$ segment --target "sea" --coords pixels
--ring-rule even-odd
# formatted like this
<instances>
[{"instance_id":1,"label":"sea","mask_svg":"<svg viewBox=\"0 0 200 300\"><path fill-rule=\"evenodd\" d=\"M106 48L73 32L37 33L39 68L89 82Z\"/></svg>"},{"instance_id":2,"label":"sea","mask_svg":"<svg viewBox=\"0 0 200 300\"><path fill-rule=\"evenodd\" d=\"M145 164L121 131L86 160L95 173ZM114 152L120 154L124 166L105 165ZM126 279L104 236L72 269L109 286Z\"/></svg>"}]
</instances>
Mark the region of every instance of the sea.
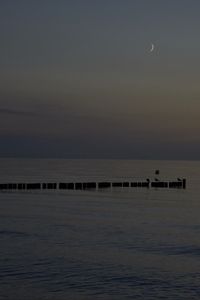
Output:
<instances>
[{"instance_id":1,"label":"sea","mask_svg":"<svg viewBox=\"0 0 200 300\"><path fill-rule=\"evenodd\" d=\"M187 300L200 299L200 161L190 161L81 160L45 159L0 159L0 183L11 182L57 182L141 180L148 178L153 181L155 176L159 179L166 180L175 180L180 177L187 179L187 189L125 188L119 188L95 190L52 190L30 191L0 191L0 300L88 300L92 299L103 300L113 300L138 299L147 300L164 299ZM160 169L160 174L155 175L155 169Z\"/></svg>"}]
</instances>

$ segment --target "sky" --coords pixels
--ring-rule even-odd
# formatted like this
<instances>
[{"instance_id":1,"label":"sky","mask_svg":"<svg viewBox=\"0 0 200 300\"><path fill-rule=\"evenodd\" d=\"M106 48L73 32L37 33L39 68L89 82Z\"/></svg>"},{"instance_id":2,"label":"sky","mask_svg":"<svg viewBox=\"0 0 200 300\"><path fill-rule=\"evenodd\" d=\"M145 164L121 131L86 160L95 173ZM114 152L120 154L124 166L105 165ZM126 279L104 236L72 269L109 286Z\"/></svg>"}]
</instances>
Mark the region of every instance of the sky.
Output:
<instances>
[{"instance_id":1,"label":"sky","mask_svg":"<svg viewBox=\"0 0 200 300\"><path fill-rule=\"evenodd\" d=\"M200 159L200 83L200 38L199 34L200 22L200 0L100 0L33 0L1 0L0 5L0 152L0 157L37 157L80 158L143 159ZM151 44L155 46L154 51L150 52Z\"/></svg>"}]
</instances>

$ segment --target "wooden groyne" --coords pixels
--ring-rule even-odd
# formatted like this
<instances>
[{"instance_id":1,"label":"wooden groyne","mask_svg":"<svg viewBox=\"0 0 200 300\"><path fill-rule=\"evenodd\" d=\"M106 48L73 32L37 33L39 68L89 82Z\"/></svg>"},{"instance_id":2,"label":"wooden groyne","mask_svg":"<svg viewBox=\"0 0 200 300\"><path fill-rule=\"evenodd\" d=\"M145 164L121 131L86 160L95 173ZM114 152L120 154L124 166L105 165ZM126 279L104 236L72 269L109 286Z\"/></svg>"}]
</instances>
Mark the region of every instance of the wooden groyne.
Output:
<instances>
[{"instance_id":1,"label":"wooden groyne","mask_svg":"<svg viewBox=\"0 0 200 300\"><path fill-rule=\"evenodd\" d=\"M148 179L144 181L116 181L110 182L112 181L90 182L67 182L69 183L63 182L57 183L53 182L49 183L45 182L46 183L4 183L0 184L0 191L9 190L98 190L103 189L126 188L163 188L167 188L186 189L186 179L185 178L174 181L151 181Z\"/></svg>"}]
</instances>

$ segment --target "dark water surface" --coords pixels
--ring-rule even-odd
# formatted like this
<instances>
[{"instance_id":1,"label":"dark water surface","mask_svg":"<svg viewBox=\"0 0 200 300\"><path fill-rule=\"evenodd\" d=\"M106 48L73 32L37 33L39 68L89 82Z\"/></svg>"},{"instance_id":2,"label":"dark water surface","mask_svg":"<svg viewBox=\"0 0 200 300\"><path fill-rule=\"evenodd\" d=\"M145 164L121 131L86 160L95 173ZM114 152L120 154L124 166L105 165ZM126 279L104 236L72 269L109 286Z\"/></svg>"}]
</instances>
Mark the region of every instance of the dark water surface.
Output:
<instances>
[{"instance_id":1,"label":"dark water surface","mask_svg":"<svg viewBox=\"0 0 200 300\"><path fill-rule=\"evenodd\" d=\"M44 191L0 192L0 299L18 300L33 299L130 299L200 299L200 182L200 162L135 161L75 160L11 160L0 159L0 182L15 182L90 180L139 179L154 178L154 169L161 169L160 177L166 179L175 179L179 177L186 177L188 181L188 186L186 190L124 189L117 188L113 190L91 191Z\"/></svg>"}]
</instances>

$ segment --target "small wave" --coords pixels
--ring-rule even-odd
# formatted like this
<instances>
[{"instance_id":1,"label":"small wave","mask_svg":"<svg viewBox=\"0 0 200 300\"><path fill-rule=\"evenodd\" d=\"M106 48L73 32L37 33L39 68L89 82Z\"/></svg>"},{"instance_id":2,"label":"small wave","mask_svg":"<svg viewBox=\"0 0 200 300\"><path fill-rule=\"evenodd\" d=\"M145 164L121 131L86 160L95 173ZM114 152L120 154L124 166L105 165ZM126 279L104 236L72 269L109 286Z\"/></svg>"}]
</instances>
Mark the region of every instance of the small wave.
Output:
<instances>
[{"instance_id":1,"label":"small wave","mask_svg":"<svg viewBox=\"0 0 200 300\"><path fill-rule=\"evenodd\" d=\"M167 246L165 247L161 246L163 247L150 248L148 247L144 249L140 249L140 251L154 253L161 253L167 255L176 255L180 256L181 255L196 256L200 256L200 247L186 246Z\"/></svg>"},{"instance_id":2,"label":"small wave","mask_svg":"<svg viewBox=\"0 0 200 300\"><path fill-rule=\"evenodd\" d=\"M31 235L25 232L18 231L6 230L1 230L0 232L0 236L5 236L3 235L8 236L17 236L21 237L19 236L26 237Z\"/></svg>"}]
</instances>

